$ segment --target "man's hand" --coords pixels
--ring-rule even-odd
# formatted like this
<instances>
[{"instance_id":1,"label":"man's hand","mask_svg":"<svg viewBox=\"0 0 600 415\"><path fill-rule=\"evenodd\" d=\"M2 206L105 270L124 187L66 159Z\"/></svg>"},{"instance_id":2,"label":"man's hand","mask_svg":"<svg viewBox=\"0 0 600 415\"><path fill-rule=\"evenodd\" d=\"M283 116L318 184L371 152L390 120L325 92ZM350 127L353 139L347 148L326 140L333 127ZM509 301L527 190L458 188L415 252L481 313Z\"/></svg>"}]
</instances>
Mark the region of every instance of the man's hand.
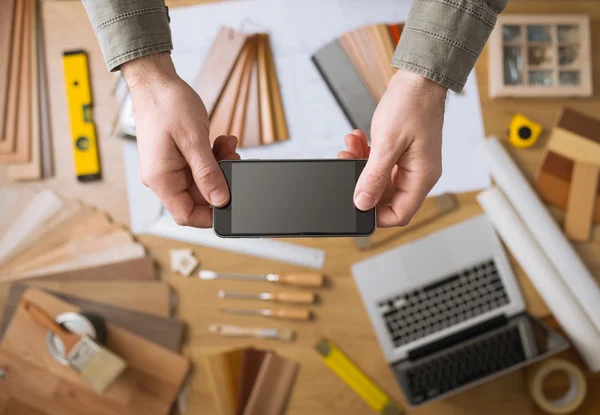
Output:
<instances>
[{"instance_id":1,"label":"man's hand","mask_svg":"<svg viewBox=\"0 0 600 415\"><path fill-rule=\"evenodd\" d=\"M447 89L421 76L399 70L392 79L374 114L371 131L371 149L368 145L365 134L358 129L344 138L347 151L342 151L338 157L343 158L368 158L367 164L360 177L355 190L354 201L357 209L368 210L377 206L378 227L402 226L408 224L431 189L440 177L442 170L441 147L446 94Z\"/></svg>"},{"instance_id":2,"label":"man's hand","mask_svg":"<svg viewBox=\"0 0 600 415\"><path fill-rule=\"evenodd\" d=\"M239 159L236 149L238 140L233 136L217 138L212 149L209 140L209 120L205 106L195 91L178 76L168 53L161 53L140 58L126 63L121 68L130 90L134 108L140 164L140 178L145 185L152 189L178 224L195 227L212 227L212 211L209 205L220 207L229 202L229 192L226 181L217 161L228 159Z\"/></svg>"}]
</instances>

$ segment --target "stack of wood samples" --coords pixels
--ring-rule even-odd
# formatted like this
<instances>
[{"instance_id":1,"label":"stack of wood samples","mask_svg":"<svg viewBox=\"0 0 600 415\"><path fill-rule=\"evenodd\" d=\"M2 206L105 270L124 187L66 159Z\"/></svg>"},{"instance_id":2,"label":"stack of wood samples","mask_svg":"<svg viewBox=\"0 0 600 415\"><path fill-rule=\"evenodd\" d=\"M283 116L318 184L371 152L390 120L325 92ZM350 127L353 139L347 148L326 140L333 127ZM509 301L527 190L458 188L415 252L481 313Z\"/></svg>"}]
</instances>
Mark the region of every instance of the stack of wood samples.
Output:
<instances>
[{"instance_id":1,"label":"stack of wood samples","mask_svg":"<svg viewBox=\"0 0 600 415\"><path fill-rule=\"evenodd\" d=\"M201 97L209 113L211 142L221 135L233 135L239 138L240 147L250 147L264 145L287 140L289 135L273 56L268 34L245 34L222 27L219 32L205 60L194 85L196 91Z\"/></svg>"},{"instance_id":2,"label":"stack of wood samples","mask_svg":"<svg viewBox=\"0 0 600 415\"><path fill-rule=\"evenodd\" d=\"M34 180L52 175L52 163L45 69L43 53L43 39L40 21L38 0L8 0L3 3L0 16L0 164L8 165L8 176L13 180Z\"/></svg>"},{"instance_id":3,"label":"stack of wood samples","mask_svg":"<svg viewBox=\"0 0 600 415\"><path fill-rule=\"evenodd\" d=\"M346 33L323 47L313 55L313 61L353 127L362 130L369 137L372 117L378 103L385 91L396 69L391 66L395 48L399 40L404 24L385 25L379 24L363 27Z\"/></svg>"}]
</instances>

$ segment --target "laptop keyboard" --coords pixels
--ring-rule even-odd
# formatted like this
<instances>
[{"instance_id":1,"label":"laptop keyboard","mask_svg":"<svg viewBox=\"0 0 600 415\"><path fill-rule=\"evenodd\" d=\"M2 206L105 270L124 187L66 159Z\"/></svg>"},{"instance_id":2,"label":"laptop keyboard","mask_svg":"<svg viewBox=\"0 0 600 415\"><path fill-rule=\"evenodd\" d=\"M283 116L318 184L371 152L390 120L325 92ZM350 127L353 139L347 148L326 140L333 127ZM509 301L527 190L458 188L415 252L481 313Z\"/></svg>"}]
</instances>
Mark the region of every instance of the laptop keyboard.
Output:
<instances>
[{"instance_id":1,"label":"laptop keyboard","mask_svg":"<svg viewBox=\"0 0 600 415\"><path fill-rule=\"evenodd\" d=\"M396 347L404 345L508 304L509 299L493 259L489 259L461 271L453 273L432 284L407 293L392 296L379 302L378 307L393 342Z\"/></svg>"},{"instance_id":2,"label":"laptop keyboard","mask_svg":"<svg viewBox=\"0 0 600 415\"><path fill-rule=\"evenodd\" d=\"M407 370L404 374L406 380L411 402L415 405L507 368L523 362L526 358L518 327L512 326L493 335L450 352L445 352L441 356L428 358L423 362Z\"/></svg>"}]
</instances>

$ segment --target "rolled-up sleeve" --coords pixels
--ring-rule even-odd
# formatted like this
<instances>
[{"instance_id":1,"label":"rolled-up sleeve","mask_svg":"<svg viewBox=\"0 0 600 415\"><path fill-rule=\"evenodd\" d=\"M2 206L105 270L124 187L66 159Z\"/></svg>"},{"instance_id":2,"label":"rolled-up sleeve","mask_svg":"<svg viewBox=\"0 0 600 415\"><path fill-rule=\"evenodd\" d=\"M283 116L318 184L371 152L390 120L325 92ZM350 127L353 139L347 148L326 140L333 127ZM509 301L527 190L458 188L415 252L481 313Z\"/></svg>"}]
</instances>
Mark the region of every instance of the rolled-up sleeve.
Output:
<instances>
[{"instance_id":1,"label":"rolled-up sleeve","mask_svg":"<svg viewBox=\"0 0 600 415\"><path fill-rule=\"evenodd\" d=\"M457 92L461 91L495 25L498 15L506 6L509 0L414 0L392 63L395 67L419 74Z\"/></svg>"},{"instance_id":2,"label":"rolled-up sleeve","mask_svg":"<svg viewBox=\"0 0 600 415\"><path fill-rule=\"evenodd\" d=\"M109 70L113 71L118 69L120 65L128 61L153 53L169 51L173 49L171 34L169 23L168 9L165 5L164 0L82 0L99 41L106 64Z\"/></svg>"}]
</instances>

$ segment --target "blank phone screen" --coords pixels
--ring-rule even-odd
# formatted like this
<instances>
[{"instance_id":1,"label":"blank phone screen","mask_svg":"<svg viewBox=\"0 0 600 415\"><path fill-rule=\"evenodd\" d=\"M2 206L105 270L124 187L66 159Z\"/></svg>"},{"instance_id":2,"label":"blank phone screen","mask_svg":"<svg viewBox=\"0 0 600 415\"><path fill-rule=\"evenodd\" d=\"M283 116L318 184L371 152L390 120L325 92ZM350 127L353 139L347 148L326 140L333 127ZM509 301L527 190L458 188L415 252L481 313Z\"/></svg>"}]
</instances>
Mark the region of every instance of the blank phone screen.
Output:
<instances>
[{"instance_id":1,"label":"blank phone screen","mask_svg":"<svg viewBox=\"0 0 600 415\"><path fill-rule=\"evenodd\" d=\"M358 164L353 162L336 162L287 161L283 162L233 162L231 172L231 233L238 234L268 235L314 233L354 233L357 229L357 210L354 205L353 198L356 181Z\"/></svg>"}]
</instances>

